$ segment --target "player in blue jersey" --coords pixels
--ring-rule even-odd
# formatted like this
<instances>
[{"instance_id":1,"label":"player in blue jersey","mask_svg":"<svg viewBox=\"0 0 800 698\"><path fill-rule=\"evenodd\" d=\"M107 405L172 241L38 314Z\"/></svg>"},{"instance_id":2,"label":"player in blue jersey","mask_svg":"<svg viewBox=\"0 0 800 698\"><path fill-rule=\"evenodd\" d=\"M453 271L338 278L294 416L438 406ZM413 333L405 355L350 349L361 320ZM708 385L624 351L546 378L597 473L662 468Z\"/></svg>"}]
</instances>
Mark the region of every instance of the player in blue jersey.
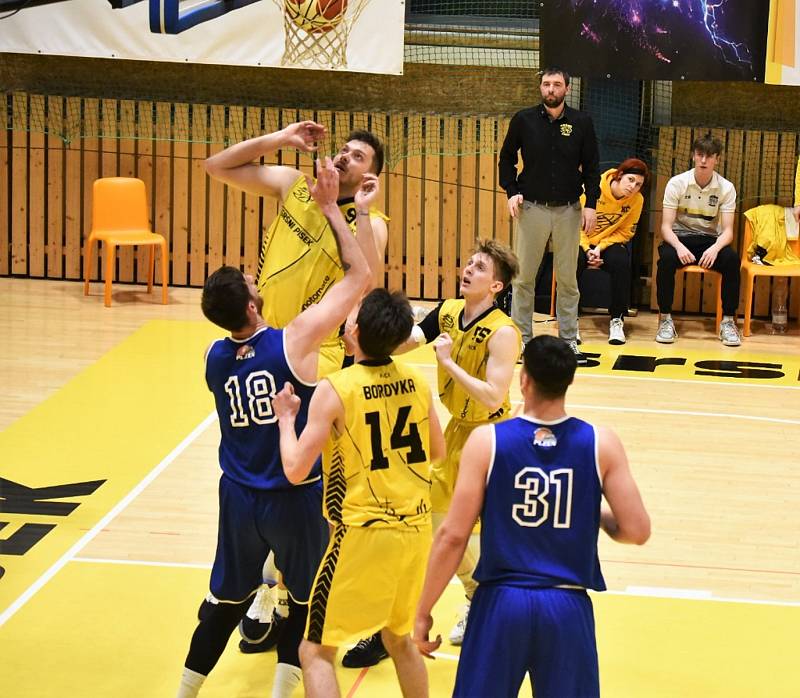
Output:
<instances>
[{"instance_id":1,"label":"player in blue jersey","mask_svg":"<svg viewBox=\"0 0 800 698\"><path fill-rule=\"evenodd\" d=\"M611 430L594 426L565 414L565 394L574 377L576 358L569 347L554 337L540 335L526 345L520 379L525 411L521 417L475 428L464 447L455 492L446 520L436 533L415 623L414 638L422 653L430 656L442 639L430 640L431 612L459 564L474 523L481 516L481 554L474 576L479 585L472 605L457 672L454 696L517 696L526 672L530 675L535 698L599 696L599 674L592 605L586 589L605 590L597 552L597 538L600 527L617 542L643 544L650 536L650 523L620 440ZM603 495L609 506L600 506Z\"/></svg>"},{"instance_id":2,"label":"player in blue jersey","mask_svg":"<svg viewBox=\"0 0 800 698\"><path fill-rule=\"evenodd\" d=\"M289 592L290 614L277 646L278 660L272 698L287 696L300 681L298 650L305 624L311 585L328 540L328 527L321 515L322 503L319 464L300 485L292 485L285 477L279 455L279 431L271 400L288 381L304 403L297 421L299 434L305 421L305 411L317 377L318 350L324 338L342 323L369 281L369 267L336 202L339 174L328 157L318 168L316 183L309 183L310 190L336 234L345 273L320 302L311 305L281 330L268 327L261 315L263 301L251 277L232 267L222 267L209 277L203 288L202 311L209 320L232 333L229 337L212 343L206 354L206 381L214 396L221 432L219 460L222 471L219 488L219 522L217 550L211 575L210 590L219 603L211 605L194 632L177 694L178 698L196 697L204 680L219 659L230 636L244 616L262 582L262 565L271 551Z\"/></svg>"}]
</instances>

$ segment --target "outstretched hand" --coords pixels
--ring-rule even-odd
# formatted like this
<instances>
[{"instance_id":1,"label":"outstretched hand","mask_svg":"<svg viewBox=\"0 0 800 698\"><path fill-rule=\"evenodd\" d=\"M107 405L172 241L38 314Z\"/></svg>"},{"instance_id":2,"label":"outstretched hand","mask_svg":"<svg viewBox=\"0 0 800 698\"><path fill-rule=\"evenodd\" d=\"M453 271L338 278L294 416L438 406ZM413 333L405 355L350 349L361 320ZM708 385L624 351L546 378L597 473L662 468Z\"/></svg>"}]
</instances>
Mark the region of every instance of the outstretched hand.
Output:
<instances>
[{"instance_id":1,"label":"outstretched hand","mask_svg":"<svg viewBox=\"0 0 800 698\"><path fill-rule=\"evenodd\" d=\"M339 172L334 166L331 158L326 156L324 159L318 159L315 164L316 168L316 182L307 176L306 179L311 196L321 208L336 203L338 197L339 187Z\"/></svg>"},{"instance_id":2,"label":"outstretched hand","mask_svg":"<svg viewBox=\"0 0 800 698\"><path fill-rule=\"evenodd\" d=\"M377 198L379 191L379 185L378 176L372 173L365 173L363 177L359 188L355 195L354 200L357 209L368 210Z\"/></svg>"},{"instance_id":3,"label":"outstretched hand","mask_svg":"<svg viewBox=\"0 0 800 698\"><path fill-rule=\"evenodd\" d=\"M296 416L299 410L301 402L300 398L295 393L291 383L286 382L282 390L276 394L272 401L272 407L278 419Z\"/></svg>"},{"instance_id":4,"label":"outstretched hand","mask_svg":"<svg viewBox=\"0 0 800 698\"><path fill-rule=\"evenodd\" d=\"M291 124L283 129L284 136L285 140L284 145L290 147L294 147L303 152L312 152L317 150L318 146L318 142L324 140L326 133L325 127L312 121L303 121L297 123Z\"/></svg>"}]
</instances>

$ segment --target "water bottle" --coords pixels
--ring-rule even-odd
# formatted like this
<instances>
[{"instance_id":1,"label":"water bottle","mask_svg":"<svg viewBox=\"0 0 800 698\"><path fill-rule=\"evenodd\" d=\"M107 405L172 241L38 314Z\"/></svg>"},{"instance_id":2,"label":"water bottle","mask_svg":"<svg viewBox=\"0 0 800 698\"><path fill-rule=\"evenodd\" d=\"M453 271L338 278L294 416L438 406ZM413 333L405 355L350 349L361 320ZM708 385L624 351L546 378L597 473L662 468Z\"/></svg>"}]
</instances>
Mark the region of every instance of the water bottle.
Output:
<instances>
[{"instance_id":1,"label":"water bottle","mask_svg":"<svg viewBox=\"0 0 800 698\"><path fill-rule=\"evenodd\" d=\"M788 319L787 302L787 281L786 277L776 277L773 289L772 320L772 334L784 334L787 330Z\"/></svg>"}]
</instances>

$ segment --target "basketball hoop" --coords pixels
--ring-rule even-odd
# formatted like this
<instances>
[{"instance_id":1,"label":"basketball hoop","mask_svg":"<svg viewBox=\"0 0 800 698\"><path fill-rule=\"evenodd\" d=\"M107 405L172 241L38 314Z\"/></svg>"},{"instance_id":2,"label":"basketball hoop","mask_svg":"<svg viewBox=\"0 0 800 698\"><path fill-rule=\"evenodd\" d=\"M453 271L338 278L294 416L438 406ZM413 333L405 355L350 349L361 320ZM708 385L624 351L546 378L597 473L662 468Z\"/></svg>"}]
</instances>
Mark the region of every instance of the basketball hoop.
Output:
<instances>
[{"instance_id":1,"label":"basketball hoop","mask_svg":"<svg viewBox=\"0 0 800 698\"><path fill-rule=\"evenodd\" d=\"M285 49L281 61L281 65L317 69L332 69L347 68L347 46L350 30L369 0L273 0L282 12L285 35Z\"/></svg>"}]
</instances>

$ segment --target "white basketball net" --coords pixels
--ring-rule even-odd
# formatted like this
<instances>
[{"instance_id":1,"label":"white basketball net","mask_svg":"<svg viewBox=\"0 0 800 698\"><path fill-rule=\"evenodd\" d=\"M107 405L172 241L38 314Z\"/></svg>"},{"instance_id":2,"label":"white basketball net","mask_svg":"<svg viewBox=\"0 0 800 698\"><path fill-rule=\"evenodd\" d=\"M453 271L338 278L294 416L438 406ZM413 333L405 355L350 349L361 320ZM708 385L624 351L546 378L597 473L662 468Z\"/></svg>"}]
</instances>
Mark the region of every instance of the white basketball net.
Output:
<instances>
[{"instance_id":1,"label":"white basketball net","mask_svg":"<svg viewBox=\"0 0 800 698\"><path fill-rule=\"evenodd\" d=\"M309 32L297 25L287 10L287 0L273 0L282 13L285 35L285 50L281 61L281 65L319 69L338 69L347 67L347 46L350 30L364 8L370 0L350 0L341 16L331 23L332 27L326 31Z\"/></svg>"}]
</instances>

